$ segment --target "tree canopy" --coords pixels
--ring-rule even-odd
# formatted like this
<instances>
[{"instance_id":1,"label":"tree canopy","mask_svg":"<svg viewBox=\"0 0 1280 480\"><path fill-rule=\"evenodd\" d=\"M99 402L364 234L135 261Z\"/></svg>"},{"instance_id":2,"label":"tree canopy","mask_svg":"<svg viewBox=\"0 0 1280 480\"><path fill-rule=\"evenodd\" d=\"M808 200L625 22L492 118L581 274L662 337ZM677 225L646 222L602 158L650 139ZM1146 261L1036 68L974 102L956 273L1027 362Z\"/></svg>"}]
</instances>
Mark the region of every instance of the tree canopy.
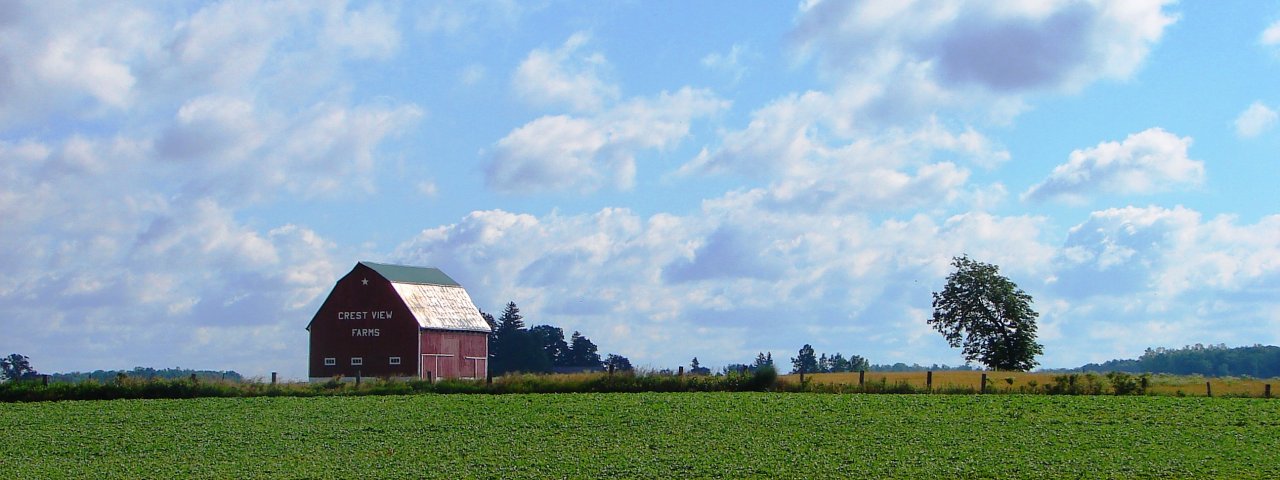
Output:
<instances>
[{"instance_id":1,"label":"tree canopy","mask_svg":"<svg viewBox=\"0 0 1280 480\"><path fill-rule=\"evenodd\" d=\"M792 373L814 373L818 371L818 361L812 346L806 343L798 352L798 356L792 358L792 364L793 368Z\"/></svg>"},{"instance_id":2,"label":"tree canopy","mask_svg":"<svg viewBox=\"0 0 1280 480\"><path fill-rule=\"evenodd\" d=\"M482 311L482 316L494 327L489 342L490 359L489 370L491 374L498 375L516 371L530 373L552 372L555 367L581 367L592 369L607 368L608 364L602 360L597 346L588 338L575 330L570 341L566 342L563 329L549 325L537 325L526 329L524 318L515 302L508 302L501 316L496 320ZM614 355L613 359L615 369L631 370L630 362L625 357Z\"/></svg>"},{"instance_id":3,"label":"tree canopy","mask_svg":"<svg viewBox=\"0 0 1280 480\"><path fill-rule=\"evenodd\" d=\"M955 271L949 275L942 292L933 292L933 316L927 322L943 335L952 347L962 347L966 362L977 362L995 370L1016 371L1029 370L1038 364L1034 357L1043 353L1043 347L1036 342L1036 320L1039 314L1031 308L1032 298L1009 279L1001 275L997 266L973 260L966 256L952 258Z\"/></svg>"},{"instance_id":4,"label":"tree canopy","mask_svg":"<svg viewBox=\"0 0 1280 480\"><path fill-rule=\"evenodd\" d=\"M32 368L28 357L15 353L13 353L0 360L0 380L17 380L34 377L39 374Z\"/></svg>"}]
</instances>

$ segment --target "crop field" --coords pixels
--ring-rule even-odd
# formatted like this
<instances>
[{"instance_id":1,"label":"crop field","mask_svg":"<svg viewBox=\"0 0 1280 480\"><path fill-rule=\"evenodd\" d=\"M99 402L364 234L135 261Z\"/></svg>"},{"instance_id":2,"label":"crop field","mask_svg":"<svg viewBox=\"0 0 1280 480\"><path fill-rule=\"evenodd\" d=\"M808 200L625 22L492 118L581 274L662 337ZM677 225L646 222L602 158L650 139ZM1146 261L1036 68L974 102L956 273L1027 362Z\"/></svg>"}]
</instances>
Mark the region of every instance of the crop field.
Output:
<instances>
[{"instance_id":1,"label":"crop field","mask_svg":"<svg viewBox=\"0 0 1280 480\"><path fill-rule=\"evenodd\" d=\"M0 404L0 422L7 453L0 457L0 478L293 478L730 477L847 477L954 478L958 477L1075 478L1190 477L1275 478L1280 475L1280 401L1263 399L1148 396L941 395L855 395L763 393L640 393L634 394L420 395L348 397L281 397L84 401Z\"/></svg>"},{"instance_id":2,"label":"crop field","mask_svg":"<svg viewBox=\"0 0 1280 480\"><path fill-rule=\"evenodd\" d=\"M1239 396L1260 397L1264 396L1266 384L1272 385L1273 395L1280 396L1280 379L1259 379L1228 377L1217 377L1209 378L1198 376L1166 375L1151 375L1148 393L1159 395L1192 396L1207 396L1206 382L1210 383L1213 396ZM1031 372L988 372L989 390L994 393L1004 392L1019 393L1043 393L1045 386L1053 384L1056 377L1066 374ZM954 387L977 391L981 383L982 371L938 371L933 373L933 385L935 389L944 390ZM926 386L926 372L889 372L867 371L864 377L865 382L884 382L889 385L904 383L920 389ZM859 374L854 372L813 374L808 376L815 383L857 385ZM799 375L788 375L781 377L788 381L799 382ZM1106 382L1104 374L1093 374L1098 382ZM1085 374L1078 374L1082 381Z\"/></svg>"}]
</instances>

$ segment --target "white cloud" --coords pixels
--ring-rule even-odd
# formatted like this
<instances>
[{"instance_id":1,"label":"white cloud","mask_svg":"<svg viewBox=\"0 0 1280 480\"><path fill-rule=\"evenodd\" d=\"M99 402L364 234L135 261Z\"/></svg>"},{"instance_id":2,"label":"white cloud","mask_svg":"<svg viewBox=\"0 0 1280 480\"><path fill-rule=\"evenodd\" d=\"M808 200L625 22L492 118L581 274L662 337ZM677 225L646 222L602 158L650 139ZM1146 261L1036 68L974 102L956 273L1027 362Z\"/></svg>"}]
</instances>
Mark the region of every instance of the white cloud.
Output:
<instances>
[{"instance_id":1,"label":"white cloud","mask_svg":"<svg viewBox=\"0 0 1280 480\"><path fill-rule=\"evenodd\" d=\"M734 44L727 53L713 52L706 55L701 59L701 64L705 67L711 70L721 72L728 75L735 84L741 80L747 72L747 68L744 64L746 57L750 55L748 48L741 44Z\"/></svg>"},{"instance_id":2,"label":"white cloud","mask_svg":"<svg viewBox=\"0 0 1280 480\"><path fill-rule=\"evenodd\" d=\"M45 370L173 366L177 357L194 367L233 368L252 373L274 368L292 378L301 377L305 353L297 321L335 279L334 244L304 225L263 225L252 209L285 197L365 195L372 191L383 145L415 124L424 112L416 105L384 99L354 102L340 67L344 62L386 59L399 51L394 13L380 4L310 3L229 1L183 8L145 10L133 5L95 2L79 4L8 3L0 27L0 130L0 266L0 310L24 335L0 337L0 348L38 356Z\"/></svg>"},{"instance_id":3,"label":"white cloud","mask_svg":"<svg viewBox=\"0 0 1280 480\"><path fill-rule=\"evenodd\" d=\"M1280 20L1273 23L1261 33L1259 40L1261 44L1270 46L1275 45L1280 45Z\"/></svg>"},{"instance_id":4,"label":"white cloud","mask_svg":"<svg viewBox=\"0 0 1280 480\"><path fill-rule=\"evenodd\" d=\"M704 151L677 171L679 175L735 173L753 178L774 178L767 187L754 190L762 200L775 206L805 210L867 210L879 208L899 209L941 204L957 197L969 176L967 168L937 157L946 157L989 168L1009 159L1009 153L970 127L956 133L932 117L911 129L887 128L855 124L847 116L846 98L816 91L775 101L755 112L746 128L721 134L721 145Z\"/></svg>"},{"instance_id":5,"label":"white cloud","mask_svg":"<svg viewBox=\"0 0 1280 480\"><path fill-rule=\"evenodd\" d=\"M511 30L520 19L531 10L536 10L542 6L530 2L522 2L515 0L501 0L482 2L474 2L466 0L444 0L425 3L414 4L420 10L414 13L416 29L420 32L453 36L468 34L475 35L492 30Z\"/></svg>"},{"instance_id":6,"label":"white cloud","mask_svg":"<svg viewBox=\"0 0 1280 480\"><path fill-rule=\"evenodd\" d=\"M332 244L305 228L287 224L264 232L245 225L229 208L209 197L184 197L169 191L138 187L161 177L145 145L121 139L99 140L77 137L58 145L0 143L0 184L11 196L0 197L0 261L6 273L0 281L0 304L22 336L5 336L3 348L38 356L47 370L130 368L136 365L175 366L174 345L192 345L197 327L228 333L227 337L215 337L204 349L183 356L185 362L256 372L265 360L288 372L304 352L297 343L287 340L297 328L295 321L333 279ZM249 332L277 332L277 337L253 337ZM231 355L248 347L254 355Z\"/></svg>"},{"instance_id":7,"label":"white cloud","mask_svg":"<svg viewBox=\"0 0 1280 480\"><path fill-rule=\"evenodd\" d=\"M430 229L400 246L395 258L408 263L440 266L465 285L482 308L492 309L513 299L532 323L549 323L585 332L606 351L622 352L640 365L696 355L713 364L744 361L763 348L785 355L806 342L828 351L853 349L885 361L891 349L905 350L906 343L938 344L941 338L920 338L884 326L892 322L920 321L915 315L928 307L929 289L945 274L950 257L965 252L994 261L1019 278L1035 277L1053 256L1054 249L1038 241L1044 219L970 214L937 221L925 215L874 222L860 215L777 212L726 202L707 204L702 211L685 216L662 214L643 217L624 209L604 209L593 214L536 216L499 211L474 212L456 224Z\"/></svg>"},{"instance_id":8,"label":"white cloud","mask_svg":"<svg viewBox=\"0 0 1280 480\"><path fill-rule=\"evenodd\" d=\"M398 48L401 40L400 33L396 27L396 14L384 8L382 4L372 3L359 10L347 11L342 3L334 3L326 14L326 24L322 38L350 51L355 58L370 58L385 59L390 57Z\"/></svg>"},{"instance_id":9,"label":"white cloud","mask_svg":"<svg viewBox=\"0 0 1280 480\"><path fill-rule=\"evenodd\" d=\"M600 78L602 70L607 70L608 63L602 54L581 52L591 38L585 32L578 32L569 37L559 49L552 51L541 49L534 50L521 62L512 79L512 85L518 95L531 104L546 106L563 105L575 111L596 112L619 97L618 87Z\"/></svg>"},{"instance_id":10,"label":"white cloud","mask_svg":"<svg viewBox=\"0 0 1280 480\"><path fill-rule=\"evenodd\" d=\"M974 86L991 91L1020 91L1042 89L1076 89L1101 78L1126 78L1135 71L1152 46L1176 18L1162 10L1167 0L1132 1L1119 3L1096 1L1076 2L998 3L953 0L923 3L883 1L853 2L818 1L803 5L792 37L804 54L818 56L827 70L857 76L875 69L874 64L887 61L902 65L924 65L933 79L948 87Z\"/></svg>"},{"instance_id":11,"label":"white cloud","mask_svg":"<svg viewBox=\"0 0 1280 480\"><path fill-rule=\"evenodd\" d=\"M1255 101L1244 111L1236 118L1235 123L1236 132L1239 137L1246 138L1256 137L1271 127L1276 123L1278 116L1277 112L1266 105L1259 101Z\"/></svg>"},{"instance_id":12,"label":"white cloud","mask_svg":"<svg viewBox=\"0 0 1280 480\"><path fill-rule=\"evenodd\" d=\"M519 127L497 142L489 156L485 172L487 185L500 192L519 193L569 189L592 191L607 185L626 190L633 185L636 167L635 156L642 150L662 150L672 147L688 135L692 120L714 114L726 108L728 104L708 91L686 88L673 93L664 92L655 97L631 99L590 117L575 117L566 115L544 116Z\"/></svg>"},{"instance_id":13,"label":"white cloud","mask_svg":"<svg viewBox=\"0 0 1280 480\"><path fill-rule=\"evenodd\" d=\"M1266 216L1254 224L1243 224L1229 215L1205 220L1200 213L1183 207L1167 208L1151 206L1117 208L1093 212L1086 221L1072 228L1053 265L1056 281L1050 286L1053 293L1063 299L1062 321L1074 324L1073 331L1086 332L1086 336L1063 340L1079 344L1115 345L1113 357L1099 351L1091 361L1113 358L1153 346L1178 346L1195 343L1228 343L1233 345L1276 342L1274 309L1280 306L1274 294L1280 287L1280 216Z\"/></svg>"},{"instance_id":14,"label":"white cloud","mask_svg":"<svg viewBox=\"0 0 1280 480\"><path fill-rule=\"evenodd\" d=\"M1274 296L1280 281L1280 215L1247 225L1227 216L1206 220L1187 208L1132 207L1099 211L1071 230L1061 247L1045 240L1046 218L970 213L937 218L922 214L876 221L858 214L779 212L727 201L706 203L702 211L680 216L661 214L644 217L623 209L604 209L593 214L536 216L499 211L474 212L458 223L427 230L397 249L397 260L442 267L465 285L482 308L494 309L509 300L517 301L529 322L553 324L587 333L606 351L626 354L640 365L669 366L663 362L695 355L711 365L745 361L762 349L784 356L805 342L823 351L855 351L878 362L959 362L953 357L921 358L922 352L949 352L938 336L919 326L929 311L930 292L939 289L952 257L964 253L993 264L1035 297L1047 346L1046 365L1065 366L1131 355L1148 346L1207 342L1241 344L1275 341Z\"/></svg>"},{"instance_id":15,"label":"white cloud","mask_svg":"<svg viewBox=\"0 0 1280 480\"><path fill-rule=\"evenodd\" d=\"M1192 141L1191 137L1180 137L1159 128L1153 128L1129 136L1122 142L1103 142L1095 147L1071 152L1067 163L1058 165L1046 180L1032 187L1023 194L1023 199L1037 201L1053 199L1078 202L1095 192L1122 194L1145 194L1201 184L1205 172L1203 162L1189 158L1186 153Z\"/></svg>"}]
</instances>

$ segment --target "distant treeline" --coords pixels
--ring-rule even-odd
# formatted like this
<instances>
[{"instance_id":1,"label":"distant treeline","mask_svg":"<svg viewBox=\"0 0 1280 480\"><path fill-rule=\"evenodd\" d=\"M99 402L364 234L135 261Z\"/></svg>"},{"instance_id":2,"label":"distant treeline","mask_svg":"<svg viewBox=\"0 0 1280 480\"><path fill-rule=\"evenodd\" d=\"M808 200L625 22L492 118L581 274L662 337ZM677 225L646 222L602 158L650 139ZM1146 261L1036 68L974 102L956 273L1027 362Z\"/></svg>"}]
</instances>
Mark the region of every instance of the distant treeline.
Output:
<instances>
[{"instance_id":1,"label":"distant treeline","mask_svg":"<svg viewBox=\"0 0 1280 480\"><path fill-rule=\"evenodd\" d=\"M949 366L944 364L942 365L935 364L927 366L916 364L909 365L900 362L893 364L871 364L867 369L868 371L891 372L910 372L933 371L975 371L982 370L982 368L968 365Z\"/></svg>"},{"instance_id":2,"label":"distant treeline","mask_svg":"<svg viewBox=\"0 0 1280 480\"><path fill-rule=\"evenodd\" d=\"M131 370L96 370L92 372L75 372L50 374L50 382L62 382L75 383L93 380L102 383L118 380L122 374L127 378L148 380L157 379L171 380L188 379L194 374L199 380L218 380L239 381L243 380L243 376L234 371L190 370L192 369L174 368L157 369L146 367L136 367Z\"/></svg>"},{"instance_id":3,"label":"distant treeline","mask_svg":"<svg viewBox=\"0 0 1280 480\"><path fill-rule=\"evenodd\" d=\"M1112 360L1099 364L1093 363L1082 366L1079 370L1087 372L1165 373L1179 375L1232 376L1248 376L1258 378L1280 377L1280 347L1257 345L1246 347L1230 348L1223 344L1206 346L1198 344L1179 349L1149 348L1138 359L1126 359Z\"/></svg>"}]
</instances>

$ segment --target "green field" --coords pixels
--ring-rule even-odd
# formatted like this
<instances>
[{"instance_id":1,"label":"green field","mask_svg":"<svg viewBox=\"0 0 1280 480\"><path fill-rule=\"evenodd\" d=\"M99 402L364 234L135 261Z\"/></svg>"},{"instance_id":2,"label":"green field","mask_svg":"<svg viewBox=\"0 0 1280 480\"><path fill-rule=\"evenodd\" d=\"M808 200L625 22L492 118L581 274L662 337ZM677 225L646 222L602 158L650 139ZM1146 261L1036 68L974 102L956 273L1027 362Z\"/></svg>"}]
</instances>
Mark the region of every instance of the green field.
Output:
<instances>
[{"instance_id":1,"label":"green field","mask_svg":"<svg viewBox=\"0 0 1280 480\"><path fill-rule=\"evenodd\" d=\"M321 478L604 477L936 477L1063 477L1076 478L1189 477L1276 478L1280 473L1280 401L1266 399L1015 395L849 395L757 393L645 393L635 394L439 395L290 398L281 397L90 401L0 404L0 425L6 453L0 456L0 478L228 478L273 477Z\"/></svg>"}]
</instances>

